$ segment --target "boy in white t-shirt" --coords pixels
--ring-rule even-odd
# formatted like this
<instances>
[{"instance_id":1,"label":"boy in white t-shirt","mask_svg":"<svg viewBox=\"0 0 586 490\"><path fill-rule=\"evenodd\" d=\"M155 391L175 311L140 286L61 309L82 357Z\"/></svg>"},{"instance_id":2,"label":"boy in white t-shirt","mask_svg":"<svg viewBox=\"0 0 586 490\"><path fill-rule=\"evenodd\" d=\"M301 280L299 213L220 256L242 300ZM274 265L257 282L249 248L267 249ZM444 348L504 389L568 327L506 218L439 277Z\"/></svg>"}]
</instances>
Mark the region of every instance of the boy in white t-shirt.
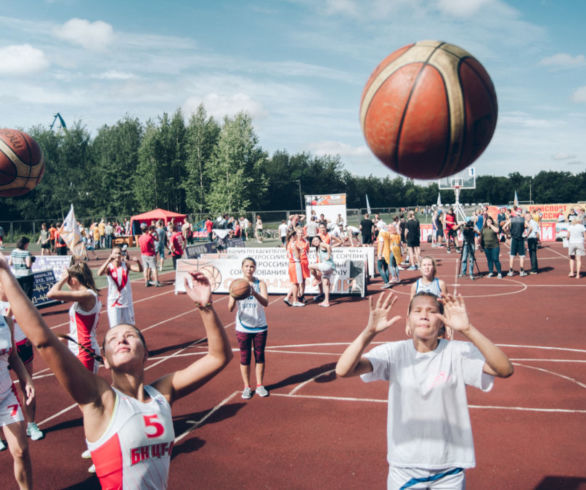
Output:
<instances>
[{"instance_id":1,"label":"boy in white t-shirt","mask_svg":"<svg viewBox=\"0 0 586 490\"><path fill-rule=\"evenodd\" d=\"M494 376L509 377L513 372L513 367L507 356L492 342L470 324L462 296L448 296L441 300L429 293L420 293L414 296L409 306L407 325L413 336L410 340L381 344L363 356L363 352L376 336L401 320L400 316L387 318L397 298L391 293L370 299L370 313L367 326L342 354L336 366L336 375L344 377L361 375L364 382L379 380L389 381L387 436L389 471L387 482L387 489L416 488L446 488L463 489L465 485L464 469L475 467L474 449L466 396L466 385L474 386L487 392L492 388ZM470 342L447 341L438 337L443 326L462 333Z\"/></svg>"}]
</instances>

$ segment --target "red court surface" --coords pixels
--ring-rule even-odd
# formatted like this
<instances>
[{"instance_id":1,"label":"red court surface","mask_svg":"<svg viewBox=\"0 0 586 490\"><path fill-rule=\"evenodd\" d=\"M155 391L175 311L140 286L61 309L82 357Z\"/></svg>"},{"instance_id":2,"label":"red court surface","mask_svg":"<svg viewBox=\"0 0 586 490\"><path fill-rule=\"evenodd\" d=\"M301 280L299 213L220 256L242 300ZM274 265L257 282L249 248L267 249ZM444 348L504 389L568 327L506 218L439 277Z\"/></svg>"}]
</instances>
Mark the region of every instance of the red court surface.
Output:
<instances>
[{"instance_id":1,"label":"red court surface","mask_svg":"<svg viewBox=\"0 0 586 490\"><path fill-rule=\"evenodd\" d=\"M233 489L341 489L386 488L386 383L365 384L359 379L337 379L332 371L340 354L366 324L369 300L356 297L336 297L330 309L309 305L304 308L288 308L278 296L271 296L268 310L269 334L265 385L271 392L269 398L240 399L239 354L217 378L173 406L176 436L168 488ZM552 243L539 249L540 275L470 279L457 277L457 255L424 245L424 252L439 259L439 277L465 297L472 323L505 351L515 364L515 375L507 380L497 379L491 393L469 390L469 402L475 440L477 467L467 472L467 489L586 489L586 340L585 328L586 279L568 279L568 261L560 244ZM37 421L47 436L41 441L30 443L36 488L100 488L96 478L86 473L90 463L79 458L85 447L79 412L37 355L35 361L35 383L38 395ZM167 286L146 289L140 280L133 283L137 325L145 334L151 353L146 369L146 382L187 364L205 351L204 329L186 297L172 294L172 272L162 276ZM400 285L393 287L399 299L395 309L405 316L411 283L420 275L417 271L402 271ZM67 304L42 309L43 316L56 333L67 330ZM234 314L227 311L227 296L217 295L214 302L235 350ZM0 453L0 488L14 488L10 454ZM404 339L403 324L374 339L379 342ZM369 284L369 296L381 294L379 277ZM508 248L502 247L501 259L505 273L508 267ZM100 340L107 327L107 317L103 311L99 328ZM486 273L486 259L477 252L480 271Z\"/></svg>"}]
</instances>

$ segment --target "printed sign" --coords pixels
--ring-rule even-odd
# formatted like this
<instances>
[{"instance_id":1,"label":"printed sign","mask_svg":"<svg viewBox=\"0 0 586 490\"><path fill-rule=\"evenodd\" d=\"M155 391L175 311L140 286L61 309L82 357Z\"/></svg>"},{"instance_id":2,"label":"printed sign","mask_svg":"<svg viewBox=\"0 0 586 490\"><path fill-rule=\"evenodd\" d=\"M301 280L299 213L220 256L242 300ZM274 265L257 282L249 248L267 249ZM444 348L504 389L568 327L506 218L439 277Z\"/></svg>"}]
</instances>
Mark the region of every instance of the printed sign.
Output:
<instances>
[{"instance_id":1,"label":"printed sign","mask_svg":"<svg viewBox=\"0 0 586 490\"><path fill-rule=\"evenodd\" d=\"M47 294L48 292L56 282L56 279L53 270L48 270L40 272L33 273L34 279L33 291L31 301L35 307L44 306L57 303L59 302L47 298Z\"/></svg>"},{"instance_id":2,"label":"printed sign","mask_svg":"<svg viewBox=\"0 0 586 490\"><path fill-rule=\"evenodd\" d=\"M59 256L55 255L51 256L35 256L35 260L32 267L34 273L48 270L52 270L54 274L55 280L61 277L65 271L69 268L73 257L71 256Z\"/></svg>"},{"instance_id":3,"label":"printed sign","mask_svg":"<svg viewBox=\"0 0 586 490\"><path fill-rule=\"evenodd\" d=\"M204 273L210 281L213 293L228 293L231 282L237 278L242 277L241 264L244 257L253 257L257 263L257 270L255 275L266 282L269 294L286 294L290 286L288 271L288 261L284 248L249 248L245 249L233 248L223 255L215 254L203 255L198 259L178 260L177 265L175 284L175 292L185 292L184 285L184 278L189 278L188 271L196 269ZM366 287L366 276L367 260L359 257L355 259L338 248L336 253L332 255L337 268L331 278L331 294L344 294L365 296ZM316 294L320 291L317 286L312 285L312 280L308 277L304 290L309 294ZM316 261L313 250L309 255L310 264Z\"/></svg>"}]
</instances>

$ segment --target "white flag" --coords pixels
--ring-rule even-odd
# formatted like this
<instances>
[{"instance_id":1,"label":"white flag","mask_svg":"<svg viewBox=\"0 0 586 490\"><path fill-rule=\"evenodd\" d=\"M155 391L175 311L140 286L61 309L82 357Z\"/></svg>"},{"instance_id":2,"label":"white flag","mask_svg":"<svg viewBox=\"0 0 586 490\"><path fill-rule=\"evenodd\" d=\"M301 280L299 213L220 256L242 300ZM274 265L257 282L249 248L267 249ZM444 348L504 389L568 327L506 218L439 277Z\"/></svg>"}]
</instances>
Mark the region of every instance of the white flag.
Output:
<instances>
[{"instance_id":1,"label":"white flag","mask_svg":"<svg viewBox=\"0 0 586 490\"><path fill-rule=\"evenodd\" d=\"M366 202L367 212L369 215L372 214L371 209L368 198L368 196L366 193L365 197L366 195Z\"/></svg>"},{"instance_id":2,"label":"white flag","mask_svg":"<svg viewBox=\"0 0 586 490\"><path fill-rule=\"evenodd\" d=\"M59 230L59 235L65 242L71 251L73 256L78 258L84 256L85 244L82 242L80 229L75 217L73 205L72 204L70 210L61 227Z\"/></svg>"}]
</instances>

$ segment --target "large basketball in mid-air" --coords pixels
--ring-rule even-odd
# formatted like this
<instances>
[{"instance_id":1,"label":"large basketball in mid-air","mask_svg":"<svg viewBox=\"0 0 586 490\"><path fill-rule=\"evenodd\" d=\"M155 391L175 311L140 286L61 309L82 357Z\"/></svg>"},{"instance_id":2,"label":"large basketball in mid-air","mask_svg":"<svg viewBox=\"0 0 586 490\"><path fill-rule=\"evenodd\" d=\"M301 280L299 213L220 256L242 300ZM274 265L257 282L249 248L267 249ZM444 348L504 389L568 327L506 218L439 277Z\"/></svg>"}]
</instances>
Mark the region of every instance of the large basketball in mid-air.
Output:
<instances>
[{"instance_id":1,"label":"large basketball in mid-air","mask_svg":"<svg viewBox=\"0 0 586 490\"><path fill-rule=\"evenodd\" d=\"M12 129L0 129L0 196L6 197L23 195L35 188L42 178L45 166L42 152L37 142L30 136L24 132Z\"/></svg>"},{"instance_id":2,"label":"large basketball in mid-air","mask_svg":"<svg viewBox=\"0 0 586 490\"><path fill-rule=\"evenodd\" d=\"M239 278L232 281L229 288L230 294L233 298L237 300L241 300L245 299L250 296L251 292L250 284L247 279Z\"/></svg>"},{"instance_id":3,"label":"large basketball in mid-air","mask_svg":"<svg viewBox=\"0 0 586 490\"><path fill-rule=\"evenodd\" d=\"M494 86L486 70L470 53L454 45L436 41L422 41L401 48L384 59L371 75L363 91L360 109L360 119L366 142L374 154L387 166L394 171L411 178L424 179L436 179L452 175L464 169L480 156L489 143L496 127L498 108Z\"/></svg>"}]
</instances>

